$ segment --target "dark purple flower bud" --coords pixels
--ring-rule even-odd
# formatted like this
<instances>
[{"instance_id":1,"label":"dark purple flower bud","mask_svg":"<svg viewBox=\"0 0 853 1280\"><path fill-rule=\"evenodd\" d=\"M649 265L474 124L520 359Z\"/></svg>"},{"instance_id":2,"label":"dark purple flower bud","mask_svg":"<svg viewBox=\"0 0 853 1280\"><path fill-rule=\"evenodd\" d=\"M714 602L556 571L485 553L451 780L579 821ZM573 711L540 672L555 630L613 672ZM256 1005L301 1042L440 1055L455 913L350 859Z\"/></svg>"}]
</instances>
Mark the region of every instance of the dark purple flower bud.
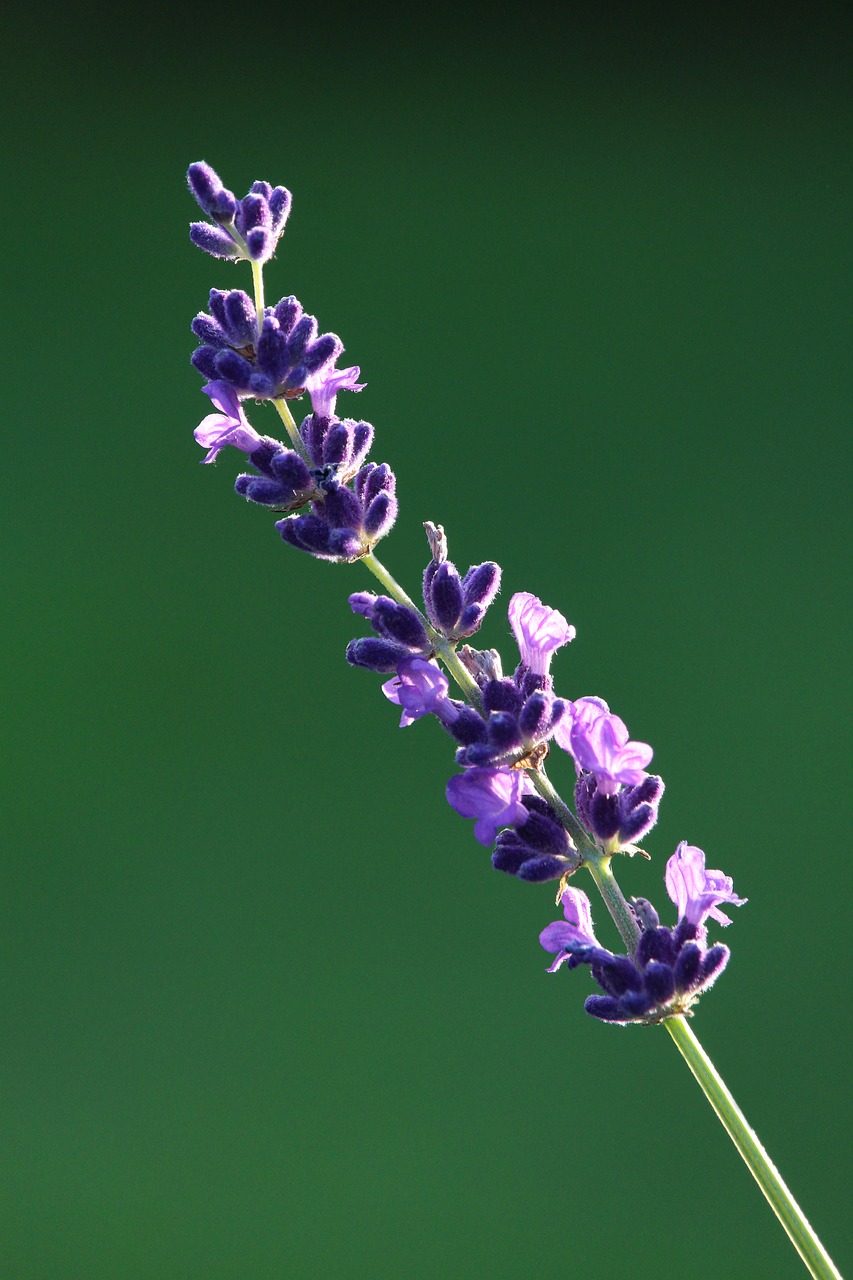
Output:
<instances>
[{"instance_id":1,"label":"dark purple flower bud","mask_svg":"<svg viewBox=\"0 0 853 1280\"><path fill-rule=\"evenodd\" d=\"M373 593L367 592L358 592L349 595L349 603L352 610L355 614L371 619L373 608L378 597Z\"/></svg>"},{"instance_id":2,"label":"dark purple flower bud","mask_svg":"<svg viewBox=\"0 0 853 1280\"><path fill-rule=\"evenodd\" d=\"M619 840L622 845L633 844L655 826L657 819L657 809L651 805L640 805L621 821L618 830Z\"/></svg>"},{"instance_id":3,"label":"dark purple flower bud","mask_svg":"<svg viewBox=\"0 0 853 1280\"><path fill-rule=\"evenodd\" d=\"M674 965L677 955L677 949L674 943L671 931L664 927L656 927L644 930L640 937L636 951L636 960L641 967L648 965L653 960L670 966Z\"/></svg>"},{"instance_id":4,"label":"dark purple flower bud","mask_svg":"<svg viewBox=\"0 0 853 1280\"><path fill-rule=\"evenodd\" d=\"M660 923L658 913L650 901L642 897L632 897L629 904L641 930L646 931L657 929Z\"/></svg>"},{"instance_id":5,"label":"dark purple flower bud","mask_svg":"<svg viewBox=\"0 0 853 1280\"><path fill-rule=\"evenodd\" d=\"M187 177L190 190L202 210L218 222L231 222L237 210L237 202L232 193L225 189L216 172L206 162L195 162L189 166Z\"/></svg>"},{"instance_id":6,"label":"dark purple flower bud","mask_svg":"<svg viewBox=\"0 0 853 1280\"><path fill-rule=\"evenodd\" d=\"M656 775L648 775L636 786L626 789L625 794L625 809L630 809L643 804L657 805L662 797L665 788L662 778Z\"/></svg>"},{"instance_id":7,"label":"dark purple flower bud","mask_svg":"<svg viewBox=\"0 0 853 1280\"><path fill-rule=\"evenodd\" d=\"M641 974L628 956L614 955L604 959L600 959L592 968L597 981L608 994L618 997L630 990L640 991L643 987L643 980Z\"/></svg>"},{"instance_id":8,"label":"dark purple flower bud","mask_svg":"<svg viewBox=\"0 0 853 1280\"><path fill-rule=\"evenodd\" d=\"M602 1021L614 1023L624 1022L624 1016L616 1000L606 997L592 995L586 998L584 1006L586 1012Z\"/></svg>"},{"instance_id":9,"label":"dark purple flower bud","mask_svg":"<svg viewBox=\"0 0 853 1280\"><path fill-rule=\"evenodd\" d=\"M486 732L486 726L480 715L472 708L460 704L460 713L458 717L450 727L450 731L453 737L465 747L484 740Z\"/></svg>"},{"instance_id":10,"label":"dark purple flower bud","mask_svg":"<svg viewBox=\"0 0 853 1280\"><path fill-rule=\"evenodd\" d=\"M307 514L302 516L291 516L277 522L275 526L283 540L298 548L321 557L328 554L330 529L327 521L314 514Z\"/></svg>"},{"instance_id":11,"label":"dark purple flower bud","mask_svg":"<svg viewBox=\"0 0 853 1280\"><path fill-rule=\"evenodd\" d=\"M235 491L238 495L258 504L273 507L281 507L292 501L294 494L291 488L275 480L262 476L254 476L250 474L240 474L235 481Z\"/></svg>"},{"instance_id":12,"label":"dark purple flower bud","mask_svg":"<svg viewBox=\"0 0 853 1280\"><path fill-rule=\"evenodd\" d=\"M487 724L488 745L496 756L510 752L518 751L522 745L516 718L508 712L492 712L489 717Z\"/></svg>"},{"instance_id":13,"label":"dark purple flower bud","mask_svg":"<svg viewBox=\"0 0 853 1280\"><path fill-rule=\"evenodd\" d=\"M695 942L688 942L681 949L676 961L674 970L676 986L679 992L684 993L690 992L701 979L701 970L703 954L701 949Z\"/></svg>"},{"instance_id":14,"label":"dark purple flower bud","mask_svg":"<svg viewBox=\"0 0 853 1280\"><path fill-rule=\"evenodd\" d=\"M272 229L277 237L281 234L290 212L292 201L291 193L285 187L279 186L270 191L267 197L272 217Z\"/></svg>"},{"instance_id":15,"label":"dark purple flower bud","mask_svg":"<svg viewBox=\"0 0 853 1280\"><path fill-rule=\"evenodd\" d=\"M237 228L245 238L249 232L257 228L261 228L268 231L272 231L272 216L266 196L254 190L239 202L239 206L235 220Z\"/></svg>"},{"instance_id":16,"label":"dark purple flower bud","mask_svg":"<svg viewBox=\"0 0 853 1280\"><path fill-rule=\"evenodd\" d=\"M323 502L323 516L333 528L342 528L357 529L361 523L362 506L353 492L344 486L339 486L329 490Z\"/></svg>"},{"instance_id":17,"label":"dark purple flower bud","mask_svg":"<svg viewBox=\"0 0 853 1280\"><path fill-rule=\"evenodd\" d=\"M461 637L468 637L475 633L479 628L485 615L486 609L482 604L474 603L463 608L456 629L456 634Z\"/></svg>"},{"instance_id":18,"label":"dark purple flower bud","mask_svg":"<svg viewBox=\"0 0 853 1280\"><path fill-rule=\"evenodd\" d=\"M452 636L463 606L463 591L459 573L450 561L439 564L431 581L430 592L430 620L437 629Z\"/></svg>"},{"instance_id":19,"label":"dark purple flower bud","mask_svg":"<svg viewBox=\"0 0 853 1280\"><path fill-rule=\"evenodd\" d=\"M304 313L301 305L293 295L289 295L276 303L271 312L273 318L277 320L284 334L289 336Z\"/></svg>"},{"instance_id":20,"label":"dark purple flower bud","mask_svg":"<svg viewBox=\"0 0 853 1280\"><path fill-rule=\"evenodd\" d=\"M470 567L462 581L465 604L479 603L487 608L492 603L500 588L501 576L500 566L494 562L485 562L479 565Z\"/></svg>"},{"instance_id":21,"label":"dark purple flower bud","mask_svg":"<svg viewBox=\"0 0 853 1280\"><path fill-rule=\"evenodd\" d=\"M552 811L547 815L532 807L529 802L533 797L525 796L522 801L530 811L530 816L524 826L524 841L533 851L565 858L570 853L571 847L567 833Z\"/></svg>"},{"instance_id":22,"label":"dark purple flower bud","mask_svg":"<svg viewBox=\"0 0 853 1280\"><path fill-rule=\"evenodd\" d=\"M232 290L222 297L223 324L229 344L236 348L252 346L257 340L258 330L257 314L253 302L246 293L240 290Z\"/></svg>"},{"instance_id":23,"label":"dark purple flower bud","mask_svg":"<svg viewBox=\"0 0 853 1280\"><path fill-rule=\"evenodd\" d=\"M380 635L415 650L428 648L427 636L422 622L415 612L385 596L380 596L376 598L371 617L371 621Z\"/></svg>"},{"instance_id":24,"label":"dark purple flower bud","mask_svg":"<svg viewBox=\"0 0 853 1280\"><path fill-rule=\"evenodd\" d=\"M351 562L359 558L363 553L364 549L360 537L352 529L341 528L332 530L329 535L329 549L330 557L340 561Z\"/></svg>"},{"instance_id":25,"label":"dark purple flower bud","mask_svg":"<svg viewBox=\"0 0 853 1280\"><path fill-rule=\"evenodd\" d=\"M649 993L642 989L626 991L618 1000L619 1008L626 1020L641 1020L651 1013L654 1007L654 1001Z\"/></svg>"},{"instance_id":26,"label":"dark purple flower bud","mask_svg":"<svg viewBox=\"0 0 853 1280\"><path fill-rule=\"evenodd\" d=\"M572 869L565 859L551 855L543 855L538 857L528 858L519 868L516 874L523 881L531 883L541 883L551 880L560 879L568 870Z\"/></svg>"},{"instance_id":27,"label":"dark purple flower bud","mask_svg":"<svg viewBox=\"0 0 853 1280\"><path fill-rule=\"evenodd\" d=\"M393 494L386 492L380 492L370 503L364 516L364 532L373 543L387 535L396 520L397 510L397 499Z\"/></svg>"},{"instance_id":28,"label":"dark purple flower bud","mask_svg":"<svg viewBox=\"0 0 853 1280\"><path fill-rule=\"evenodd\" d=\"M604 794L596 789L590 800L588 810L591 831L600 840L605 842L613 838L619 830L621 815L617 796Z\"/></svg>"},{"instance_id":29,"label":"dark purple flower bud","mask_svg":"<svg viewBox=\"0 0 853 1280\"><path fill-rule=\"evenodd\" d=\"M510 679L503 678L487 681L482 688L483 707L487 711L505 711L516 714L521 710L522 700L516 687Z\"/></svg>"},{"instance_id":30,"label":"dark purple flower bud","mask_svg":"<svg viewBox=\"0 0 853 1280\"><path fill-rule=\"evenodd\" d=\"M311 486L311 477L308 467L300 456L292 450L282 449L277 452L270 461L270 467L276 477L294 492L308 490Z\"/></svg>"},{"instance_id":31,"label":"dark purple flower bud","mask_svg":"<svg viewBox=\"0 0 853 1280\"><path fill-rule=\"evenodd\" d=\"M239 250L234 240L224 228L203 222L195 222L190 224L190 239L195 246L215 257L225 259L232 259L239 257Z\"/></svg>"},{"instance_id":32,"label":"dark purple flower bud","mask_svg":"<svg viewBox=\"0 0 853 1280\"><path fill-rule=\"evenodd\" d=\"M527 845L523 843L512 828L499 832L492 856L492 864L493 868L511 875L517 875L522 865L530 859L530 851Z\"/></svg>"},{"instance_id":33,"label":"dark purple flower bud","mask_svg":"<svg viewBox=\"0 0 853 1280\"><path fill-rule=\"evenodd\" d=\"M656 961L651 961L645 968L643 972L644 985L654 1004L659 1005L665 1005L675 995L675 981L672 968Z\"/></svg>"},{"instance_id":34,"label":"dark purple flower bud","mask_svg":"<svg viewBox=\"0 0 853 1280\"><path fill-rule=\"evenodd\" d=\"M346 651L346 658L351 665L364 667L385 674L395 673L400 663L406 658L411 657L410 651L403 646L378 637L364 637L350 642Z\"/></svg>"},{"instance_id":35,"label":"dark purple flower bud","mask_svg":"<svg viewBox=\"0 0 853 1280\"><path fill-rule=\"evenodd\" d=\"M716 944L707 951L702 961L701 976L703 990L713 983L726 966L730 957L730 952L728 947L722 944Z\"/></svg>"}]
</instances>

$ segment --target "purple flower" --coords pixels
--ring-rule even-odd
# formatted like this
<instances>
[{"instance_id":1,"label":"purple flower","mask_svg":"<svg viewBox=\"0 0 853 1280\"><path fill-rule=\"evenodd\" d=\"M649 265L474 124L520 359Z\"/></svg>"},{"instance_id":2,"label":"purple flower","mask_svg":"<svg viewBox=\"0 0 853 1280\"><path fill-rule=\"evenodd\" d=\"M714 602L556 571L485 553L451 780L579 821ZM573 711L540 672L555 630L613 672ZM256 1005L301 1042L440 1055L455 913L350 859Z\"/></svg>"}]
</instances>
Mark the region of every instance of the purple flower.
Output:
<instances>
[{"instance_id":1,"label":"purple flower","mask_svg":"<svg viewBox=\"0 0 853 1280\"><path fill-rule=\"evenodd\" d=\"M565 889L561 897L565 920L554 922L546 927L540 934L540 943L547 952L556 953L556 958L547 971L554 972L565 962L570 961L574 951L592 947L598 948L599 944L594 935L589 897L582 891L571 887Z\"/></svg>"},{"instance_id":2,"label":"purple flower","mask_svg":"<svg viewBox=\"0 0 853 1280\"><path fill-rule=\"evenodd\" d=\"M525 779L521 771L505 769L475 767L450 779L445 790L448 802L463 817L476 819L475 836L479 843L488 847L493 843L500 827L524 825L530 813L520 800Z\"/></svg>"},{"instance_id":3,"label":"purple flower","mask_svg":"<svg viewBox=\"0 0 853 1280\"><path fill-rule=\"evenodd\" d=\"M389 700L403 708L399 727L405 727L427 714L435 713L442 722L451 723L460 715L448 696L449 681L435 663L419 657L405 658L399 663L397 676L382 685L382 691Z\"/></svg>"},{"instance_id":4,"label":"purple flower","mask_svg":"<svg viewBox=\"0 0 853 1280\"><path fill-rule=\"evenodd\" d=\"M543 676L548 674L551 658L559 648L574 639L576 631L557 610L551 609L530 593L516 593L510 600L508 614L510 623L520 650L522 663L534 673Z\"/></svg>"},{"instance_id":5,"label":"purple flower","mask_svg":"<svg viewBox=\"0 0 853 1280\"><path fill-rule=\"evenodd\" d=\"M360 372L359 365L342 370L325 367L306 379L305 385L310 395L314 415L327 421L332 419L335 413L336 399L338 393L343 390L359 392L367 385L357 382Z\"/></svg>"},{"instance_id":6,"label":"purple flower","mask_svg":"<svg viewBox=\"0 0 853 1280\"><path fill-rule=\"evenodd\" d=\"M628 731L621 719L606 710L606 703L594 698L583 698L574 703L570 730L556 734L558 743L572 754L579 768L594 773L599 792L604 795L614 795L621 785L636 786L646 778L645 766L651 761L653 750L648 744L630 741Z\"/></svg>"},{"instance_id":7,"label":"purple flower","mask_svg":"<svg viewBox=\"0 0 853 1280\"><path fill-rule=\"evenodd\" d=\"M202 389L220 412L206 415L193 434L198 443L209 450L202 463L212 463L226 445L231 445L247 453L253 453L264 441L248 423L235 391L227 382L214 381L209 383Z\"/></svg>"},{"instance_id":8,"label":"purple flower","mask_svg":"<svg viewBox=\"0 0 853 1280\"><path fill-rule=\"evenodd\" d=\"M679 921L685 920L696 926L702 926L708 916L726 927L732 920L718 909L718 903L729 903L735 906L743 905L747 900L738 898L734 893L732 879L718 870L705 870L705 852L682 841L667 863L665 877L667 892L678 909Z\"/></svg>"}]
</instances>

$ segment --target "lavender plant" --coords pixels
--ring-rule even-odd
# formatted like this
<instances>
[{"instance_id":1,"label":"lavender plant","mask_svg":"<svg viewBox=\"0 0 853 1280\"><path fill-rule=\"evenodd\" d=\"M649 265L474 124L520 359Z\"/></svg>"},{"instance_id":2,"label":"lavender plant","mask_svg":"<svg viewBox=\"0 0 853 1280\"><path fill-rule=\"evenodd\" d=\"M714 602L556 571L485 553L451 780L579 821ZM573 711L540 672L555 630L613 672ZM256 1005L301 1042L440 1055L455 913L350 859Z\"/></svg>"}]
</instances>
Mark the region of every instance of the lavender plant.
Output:
<instances>
[{"instance_id":1,"label":"lavender plant","mask_svg":"<svg viewBox=\"0 0 853 1280\"><path fill-rule=\"evenodd\" d=\"M839 1274L687 1022L699 999L727 968L729 947L709 940L708 921L725 928L732 922L720 907L741 907L729 875L707 868L704 851L682 840L666 864L665 886L678 918L668 927L647 898L624 898L613 871L616 858L647 856L639 844L655 825L665 783L648 769L654 752L647 743L631 740L626 724L596 695L567 700L556 694L550 668L554 655L576 635L562 614L526 591L512 595L507 614L519 652L507 676L499 652L470 645L501 588L501 569L494 561L471 566L463 575L449 558L447 538L440 524L426 523L429 557L422 578L422 607L414 602L376 557L375 546L391 530L398 513L394 474L387 464L368 461L375 430L366 421L337 415L338 394L363 390L359 367L338 368L344 345L335 334L323 333L293 295L266 306L262 267L273 255L292 206L289 191L260 181L239 201L205 162L188 168L189 188L207 219L190 224L193 244L216 258L249 262L254 291L211 289L208 306L191 324L199 344L191 356L214 410L194 430L209 465L227 445L246 453L251 469L236 477L236 494L279 515L275 528L285 543L319 559L365 566L382 588L381 593L355 591L348 604L373 632L351 640L345 655L350 664L387 676L380 691L400 709L401 728L433 716L454 744L457 771L446 784L447 801L460 816L474 820L474 838L489 849L494 869L531 883L556 881L564 918L544 926L539 943L554 958L547 972L587 965L602 993L585 999L586 1013L609 1024L664 1025L814 1278ZM573 881L586 870L622 936L625 952L617 955L596 940L590 899ZM544 765L553 748L570 755L576 774L572 808L553 788ZM258 432L248 420L245 404L270 402L284 427L288 443ZM308 396L312 410L297 426L290 405Z\"/></svg>"}]
</instances>

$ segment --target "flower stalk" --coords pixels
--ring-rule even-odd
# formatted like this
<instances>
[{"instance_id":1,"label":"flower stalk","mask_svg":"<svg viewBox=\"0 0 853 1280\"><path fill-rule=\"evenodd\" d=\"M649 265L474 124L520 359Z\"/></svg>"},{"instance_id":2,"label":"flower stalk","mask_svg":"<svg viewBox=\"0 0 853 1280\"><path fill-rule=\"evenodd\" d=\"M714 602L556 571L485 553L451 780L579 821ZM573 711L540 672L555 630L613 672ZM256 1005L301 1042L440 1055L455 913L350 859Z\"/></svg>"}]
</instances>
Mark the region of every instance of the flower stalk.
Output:
<instances>
[{"instance_id":1,"label":"flower stalk","mask_svg":"<svg viewBox=\"0 0 853 1280\"><path fill-rule=\"evenodd\" d=\"M841 1280L840 1274L752 1128L748 1123L729 1090L684 1017L667 1018L664 1025L692 1073L811 1275L816 1280Z\"/></svg>"}]
</instances>

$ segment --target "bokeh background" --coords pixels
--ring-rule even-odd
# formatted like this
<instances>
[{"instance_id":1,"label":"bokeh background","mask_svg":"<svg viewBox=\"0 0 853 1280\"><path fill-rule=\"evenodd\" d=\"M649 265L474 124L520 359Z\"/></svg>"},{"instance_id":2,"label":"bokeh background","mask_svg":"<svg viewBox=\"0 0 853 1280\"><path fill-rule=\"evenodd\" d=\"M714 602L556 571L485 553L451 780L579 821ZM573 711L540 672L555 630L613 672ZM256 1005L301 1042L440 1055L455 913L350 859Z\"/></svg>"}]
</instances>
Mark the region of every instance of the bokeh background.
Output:
<instances>
[{"instance_id":1,"label":"bokeh background","mask_svg":"<svg viewBox=\"0 0 853 1280\"><path fill-rule=\"evenodd\" d=\"M232 496L238 454L202 469L191 431L206 410L187 326L212 286L247 287L248 271L204 257L187 242L186 163L205 157L240 195L260 176L295 192L290 228L266 276L269 299L293 291L345 344L370 386L344 407L377 424L376 453L398 471L401 517L379 554L413 591L427 557L421 521L442 521L459 564L498 559L506 587L480 638L512 653L504 605L512 591L530 590L568 615L579 635L554 665L564 695L601 694L647 742L668 784L650 864L625 864L623 887L665 903L662 866L680 838L701 845L750 900L726 935L734 959L693 1024L840 1265L849 1259L849 898L846 566L848 545L850 108L847 6L746 6L730 11L606 4L482 10L200 9L157 19L78 6L61 17L26 6L5 38L5 344L4 766L2 1275L12 1280L146 1278L629 1276L799 1277L802 1268L663 1031L605 1028L582 1013L586 973L547 975L537 932L555 916L552 891L502 878L443 797L452 752L435 724L401 730L374 677L343 662L346 640L364 630L345 597L372 584L365 570L319 564L280 544L268 515ZM571 786L567 758L551 768L556 785Z\"/></svg>"}]
</instances>

